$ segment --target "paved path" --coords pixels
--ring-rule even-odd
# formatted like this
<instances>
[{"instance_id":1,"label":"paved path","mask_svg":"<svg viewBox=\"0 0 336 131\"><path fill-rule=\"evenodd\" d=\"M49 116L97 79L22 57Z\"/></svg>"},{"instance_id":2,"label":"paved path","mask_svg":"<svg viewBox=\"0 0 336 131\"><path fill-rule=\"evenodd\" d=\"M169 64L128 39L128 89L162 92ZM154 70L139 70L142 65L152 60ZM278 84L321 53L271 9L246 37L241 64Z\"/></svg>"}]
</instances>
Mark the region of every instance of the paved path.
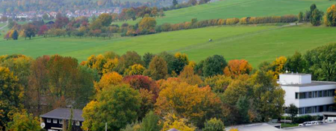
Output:
<instances>
[{"instance_id":1,"label":"paved path","mask_svg":"<svg viewBox=\"0 0 336 131\"><path fill-rule=\"evenodd\" d=\"M6 25L5 25L2 27L0 27L0 30L2 30L8 26L8 22L7 21Z\"/></svg>"}]
</instances>

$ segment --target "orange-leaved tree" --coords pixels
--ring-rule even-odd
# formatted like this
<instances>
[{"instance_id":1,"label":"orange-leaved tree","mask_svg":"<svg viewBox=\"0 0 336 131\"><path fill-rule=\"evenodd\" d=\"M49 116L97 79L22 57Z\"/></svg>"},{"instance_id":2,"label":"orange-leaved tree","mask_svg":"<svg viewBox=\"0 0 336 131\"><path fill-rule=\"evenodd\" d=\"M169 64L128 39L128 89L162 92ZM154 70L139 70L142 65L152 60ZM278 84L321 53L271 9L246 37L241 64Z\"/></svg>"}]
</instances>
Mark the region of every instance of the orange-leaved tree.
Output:
<instances>
[{"instance_id":1,"label":"orange-leaved tree","mask_svg":"<svg viewBox=\"0 0 336 131\"><path fill-rule=\"evenodd\" d=\"M227 67L225 67L224 72L225 76L228 76L234 78L240 75L245 74L249 74L252 70L252 66L247 62L249 61L243 60L230 60Z\"/></svg>"}]
</instances>

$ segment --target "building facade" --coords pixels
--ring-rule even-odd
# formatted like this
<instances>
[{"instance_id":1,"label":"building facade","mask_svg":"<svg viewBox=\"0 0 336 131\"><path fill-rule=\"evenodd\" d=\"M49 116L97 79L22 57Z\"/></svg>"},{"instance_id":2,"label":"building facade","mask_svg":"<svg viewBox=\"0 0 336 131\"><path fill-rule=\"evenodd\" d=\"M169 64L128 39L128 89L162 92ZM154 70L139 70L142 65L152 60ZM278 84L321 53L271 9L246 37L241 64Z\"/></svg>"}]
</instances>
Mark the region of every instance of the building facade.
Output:
<instances>
[{"instance_id":1,"label":"building facade","mask_svg":"<svg viewBox=\"0 0 336 131\"><path fill-rule=\"evenodd\" d=\"M314 81L313 82L311 74L288 73L284 74L280 74L278 83L279 83L281 87L285 92L285 107L289 107L292 103L299 109L298 116L307 115L322 115L322 112L327 112L334 111L334 106L335 104L334 99L336 86L336 82Z\"/></svg>"},{"instance_id":2,"label":"building facade","mask_svg":"<svg viewBox=\"0 0 336 131\"><path fill-rule=\"evenodd\" d=\"M41 115L42 123L40 123L44 125L43 129L44 129L47 131L61 131L66 130L69 123L69 120L72 119L72 123L71 121L72 127L72 131L82 131L81 127L84 120L82 116L82 110L73 109L73 111L71 114L71 109L67 108L58 108L56 109L51 111L45 114ZM72 117L71 119L71 115L72 113Z\"/></svg>"}]
</instances>

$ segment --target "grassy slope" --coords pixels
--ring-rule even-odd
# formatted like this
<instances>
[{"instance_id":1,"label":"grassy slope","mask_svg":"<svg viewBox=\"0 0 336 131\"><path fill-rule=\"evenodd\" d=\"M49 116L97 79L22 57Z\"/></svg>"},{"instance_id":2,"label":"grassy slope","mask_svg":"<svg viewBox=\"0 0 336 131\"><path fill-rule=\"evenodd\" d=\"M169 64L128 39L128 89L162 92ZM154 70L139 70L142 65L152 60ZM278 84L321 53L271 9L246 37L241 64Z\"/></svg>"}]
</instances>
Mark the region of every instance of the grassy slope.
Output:
<instances>
[{"instance_id":1,"label":"grassy slope","mask_svg":"<svg viewBox=\"0 0 336 131\"><path fill-rule=\"evenodd\" d=\"M203 59L211 55L218 54L223 55L227 59L246 59L251 62L255 66L265 60L273 60L277 57L283 55L291 55L296 51L304 52L315 47L336 41L336 37L333 36L336 32L335 28L315 27L304 26L298 27L289 27L281 28L274 26L227 26L223 27L213 27L197 29L163 33L152 35L142 36L131 38L116 38L109 40L105 40L94 38L87 38L83 39L73 38L36 38L32 40L28 40L10 41L0 40L0 55L9 54L20 53L34 57L40 56L46 54L59 54L67 56L72 56L77 58L81 61L86 59L89 55L103 53L107 51L114 51L120 54L125 52L134 50L142 54L146 52L150 52L157 53L163 51L187 53L191 60L198 61ZM211 38L214 42L207 42Z\"/></svg>"},{"instance_id":2,"label":"grassy slope","mask_svg":"<svg viewBox=\"0 0 336 131\"><path fill-rule=\"evenodd\" d=\"M279 16L283 15L292 14L296 15L301 11L309 10L310 5L314 3L316 4L318 8L325 12L328 7L336 3L335 1L323 0L222 0L224 1L215 2L203 5L200 5L192 7L175 10L165 12L166 16L162 18L157 18L158 24L169 23L178 23L182 22L189 21L193 18L197 18L199 20L211 19L222 18L231 18L236 17L240 18L250 16ZM127 21L131 24L134 24L138 21ZM125 22L116 22L116 24L120 24Z\"/></svg>"}]
</instances>

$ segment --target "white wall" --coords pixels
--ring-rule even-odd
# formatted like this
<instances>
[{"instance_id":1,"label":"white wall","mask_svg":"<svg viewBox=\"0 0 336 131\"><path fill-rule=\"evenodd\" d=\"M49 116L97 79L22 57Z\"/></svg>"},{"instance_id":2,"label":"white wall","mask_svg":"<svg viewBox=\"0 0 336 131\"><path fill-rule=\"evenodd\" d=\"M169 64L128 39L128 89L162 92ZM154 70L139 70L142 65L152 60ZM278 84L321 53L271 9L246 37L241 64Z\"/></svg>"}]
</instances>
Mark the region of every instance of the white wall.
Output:
<instances>
[{"instance_id":1,"label":"white wall","mask_svg":"<svg viewBox=\"0 0 336 131\"><path fill-rule=\"evenodd\" d=\"M332 84L328 84L330 85L324 85L306 86L302 87L296 86L284 86L286 85L281 86L284 91L286 92L285 95L285 106L290 106L288 105L293 104L300 108L300 107L304 107L315 106L333 104L334 102L334 97L325 97L313 98L299 99L295 99L295 93L298 92L305 92L316 91L325 90L336 89L336 85Z\"/></svg>"},{"instance_id":2,"label":"white wall","mask_svg":"<svg viewBox=\"0 0 336 131\"><path fill-rule=\"evenodd\" d=\"M306 84L311 83L311 75L309 74L298 74L292 73L294 74L282 74L278 75L281 76L278 78L280 78L279 80L280 84L284 85L293 84Z\"/></svg>"}]
</instances>

